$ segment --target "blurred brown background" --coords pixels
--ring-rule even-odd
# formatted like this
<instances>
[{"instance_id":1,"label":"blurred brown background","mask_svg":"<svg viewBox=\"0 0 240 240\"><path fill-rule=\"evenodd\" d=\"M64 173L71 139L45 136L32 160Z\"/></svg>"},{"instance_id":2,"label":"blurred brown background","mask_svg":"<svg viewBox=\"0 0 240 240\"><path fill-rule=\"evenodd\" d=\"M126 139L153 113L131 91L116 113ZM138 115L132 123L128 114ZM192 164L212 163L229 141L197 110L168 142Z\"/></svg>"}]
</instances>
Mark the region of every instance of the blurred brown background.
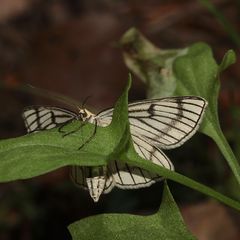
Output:
<instances>
[{"instance_id":1,"label":"blurred brown background","mask_svg":"<svg viewBox=\"0 0 240 240\"><path fill-rule=\"evenodd\" d=\"M239 56L239 46L234 43L215 17L197 0L152 0L148 1L138 0L121 1L117 0L0 0L0 135L2 139L19 136L26 133L21 116L21 112L25 106L36 104L58 104L51 100L22 92L22 88L27 84L57 92L74 98L80 102L88 96L92 96L88 102L89 107L96 111L113 105L126 83L128 71L124 64L120 50L115 45L127 28L135 26L160 48L182 48L198 41L205 41L212 47L218 63L229 48L233 48ZM100 199L99 203L94 204L87 193L74 187L68 178L68 169L65 168L33 179L0 184L0 240L19 239L23 240L34 239L72 239L65 227L72 222L87 216L104 212L126 212L144 214L150 214L158 209L161 196L161 182L147 189L130 191L115 190ZM170 183L173 194L191 231L202 240L215 239L240 240L239 214L232 210L182 186ZM174 163L178 171L204 183L230 196L240 199L240 195L236 192L235 183L226 164L214 143L206 137L199 134L181 148L167 153ZM225 134L238 157L240 156L240 84L239 57L238 62L227 70L222 76L221 81L222 87L219 102L220 119ZM240 2L232 0L216 0L212 1L240 33ZM135 76L130 95L131 100L145 98L145 86Z\"/></svg>"}]
</instances>

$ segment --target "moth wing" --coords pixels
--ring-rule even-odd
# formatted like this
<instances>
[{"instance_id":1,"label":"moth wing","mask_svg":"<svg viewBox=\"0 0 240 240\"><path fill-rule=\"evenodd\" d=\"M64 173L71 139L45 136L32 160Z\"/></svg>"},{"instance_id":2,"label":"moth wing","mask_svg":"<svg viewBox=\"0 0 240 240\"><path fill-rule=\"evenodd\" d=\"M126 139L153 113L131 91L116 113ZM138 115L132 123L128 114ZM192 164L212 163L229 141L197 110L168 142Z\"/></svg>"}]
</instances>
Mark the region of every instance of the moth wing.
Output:
<instances>
[{"instance_id":1,"label":"moth wing","mask_svg":"<svg viewBox=\"0 0 240 240\"><path fill-rule=\"evenodd\" d=\"M87 167L77 166L72 166L71 169L70 176L75 185L82 188L86 190L89 190L89 186L87 183L88 173L88 169ZM104 185L103 193L109 193L112 189L114 187L115 183L112 176L108 170L106 176L106 178L105 187Z\"/></svg>"},{"instance_id":2,"label":"moth wing","mask_svg":"<svg viewBox=\"0 0 240 240\"><path fill-rule=\"evenodd\" d=\"M159 99L154 99L141 101L128 104L128 114L131 134L146 140L152 145L154 145L162 149L172 149L180 146L192 136L198 129L208 102L202 98L194 96L183 96L181 97L171 97ZM114 109L109 109L98 114L97 119L101 125L101 122L110 124Z\"/></svg>"},{"instance_id":3,"label":"moth wing","mask_svg":"<svg viewBox=\"0 0 240 240\"><path fill-rule=\"evenodd\" d=\"M162 177L157 174L148 171L135 166L132 166L126 163L118 161L111 162L111 169L116 186L123 189L133 189L147 187L158 181L162 180ZM171 170L174 170L174 166L166 155L158 148L149 144L146 140L132 135L135 150L141 157L156 164Z\"/></svg>"},{"instance_id":4,"label":"moth wing","mask_svg":"<svg viewBox=\"0 0 240 240\"><path fill-rule=\"evenodd\" d=\"M77 114L68 110L63 109L61 108L53 107L35 106L25 108L22 115L24 120L25 125L27 129L28 133L54 128L75 118L77 118Z\"/></svg>"}]
</instances>

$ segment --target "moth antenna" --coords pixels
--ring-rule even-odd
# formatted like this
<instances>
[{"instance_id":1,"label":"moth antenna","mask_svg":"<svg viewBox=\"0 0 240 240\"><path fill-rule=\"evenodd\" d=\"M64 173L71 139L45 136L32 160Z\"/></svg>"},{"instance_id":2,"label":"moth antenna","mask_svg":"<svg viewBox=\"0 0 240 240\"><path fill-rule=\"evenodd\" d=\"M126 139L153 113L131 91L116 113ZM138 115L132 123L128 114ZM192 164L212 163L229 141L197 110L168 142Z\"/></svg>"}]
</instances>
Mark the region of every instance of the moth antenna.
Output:
<instances>
[{"instance_id":1,"label":"moth antenna","mask_svg":"<svg viewBox=\"0 0 240 240\"><path fill-rule=\"evenodd\" d=\"M90 95L88 96L83 100L82 105L83 110L87 102L92 96Z\"/></svg>"},{"instance_id":2,"label":"moth antenna","mask_svg":"<svg viewBox=\"0 0 240 240\"><path fill-rule=\"evenodd\" d=\"M37 95L43 97L60 102L66 104L66 103L71 106L78 109L81 104L78 101L71 98L65 96L61 94L48 90L36 87L29 84L26 85L22 87L22 91L35 95Z\"/></svg>"}]
</instances>

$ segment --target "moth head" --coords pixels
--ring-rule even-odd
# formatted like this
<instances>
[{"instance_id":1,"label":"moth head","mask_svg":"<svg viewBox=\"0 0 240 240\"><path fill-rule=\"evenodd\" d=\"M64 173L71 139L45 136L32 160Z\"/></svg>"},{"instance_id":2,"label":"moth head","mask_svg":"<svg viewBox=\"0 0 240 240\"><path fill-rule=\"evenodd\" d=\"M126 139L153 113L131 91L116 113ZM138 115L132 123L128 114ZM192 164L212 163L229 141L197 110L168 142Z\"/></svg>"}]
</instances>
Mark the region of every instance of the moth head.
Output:
<instances>
[{"instance_id":1,"label":"moth head","mask_svg":"<svg viewBox=\"0 0 240 240\"><path fill-rule=\"evenodd\" d=\"M84 121L90 118L92 118L90 117L94 115L89 111L86 109L80 109L79 107L79 114L80 118Z\"/></svg>"}]
</instances>

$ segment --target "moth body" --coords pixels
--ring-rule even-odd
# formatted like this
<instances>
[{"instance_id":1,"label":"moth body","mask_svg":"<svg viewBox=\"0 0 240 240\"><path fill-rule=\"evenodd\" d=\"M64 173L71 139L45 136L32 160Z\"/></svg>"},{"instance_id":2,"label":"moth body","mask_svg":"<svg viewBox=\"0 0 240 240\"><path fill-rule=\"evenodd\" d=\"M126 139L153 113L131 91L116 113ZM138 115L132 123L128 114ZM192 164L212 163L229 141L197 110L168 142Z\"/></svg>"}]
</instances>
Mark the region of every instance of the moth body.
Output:
<instances>
[{"instance_id":1,"label":"moth body","mask_svg":"<svg viewBox=\"0 0 240 240\"><path fill-rule=\"evenodd\" d=\"M179 97L168 97L164 98L139 101L128 105L128 116L131 135L135 151L141 157L158 165L166 168L170 170L175 170L172 163L162 150L169 150L180 146L191 137L195 134L202 120L207 103L205 99L195 96L181 96ZM111 159L107 166L92 167L80 166L73 166L71 170L71 177L76 185L88 190L94 202L98 201L101 194L110 192L114 186L123 189L133 189L147 187L158 181L163 180L162 176L131 165L123 161L116 159ZM89 142L96 132L98 126L105 127L111 123L113 115L113 108L107 109L95 115L86 109L78 107L78 113L56 107L50 107L34 106L26 109L23 113L24 122L29 133L63 126L74 120L91 123L95 125L95 129L93 135L89 138ZM84 127L83 123L80 127Z\"/></svg>"}]
</instances>

